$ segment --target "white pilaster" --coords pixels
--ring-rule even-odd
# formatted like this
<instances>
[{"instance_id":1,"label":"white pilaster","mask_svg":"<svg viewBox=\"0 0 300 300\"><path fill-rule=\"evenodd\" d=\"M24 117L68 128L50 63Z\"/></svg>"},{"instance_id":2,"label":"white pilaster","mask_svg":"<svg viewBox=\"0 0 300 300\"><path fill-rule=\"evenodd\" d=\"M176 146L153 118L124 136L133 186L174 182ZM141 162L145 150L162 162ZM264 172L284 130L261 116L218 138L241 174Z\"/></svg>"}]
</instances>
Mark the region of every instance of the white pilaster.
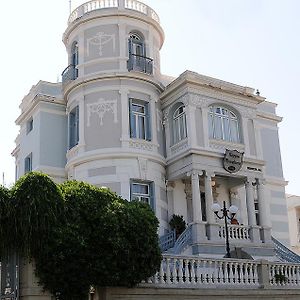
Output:
<instances>
[{"instance_id":1,"label":"white pilaster","mask_svg":"<svg viewBox=\"0 0 300 300\"><path fill-rule=\"evenodd\" d=\"M121 106L122 112L121 110L122 120L122 140L128 141L129 137L129 109L128 90L126 89L121 88L120 92L121 98Z\"/></svg>"},{"instance_id":2,"label":"white pilaster","mask_svg":"<svg viewBox=\"0 0 300 300\"><path fill-rule=\"evenodd\" d=\"M250 155L249 139L248 130L248 125L247 127L248 120L247 118L243 116L241 119L242 127L243 136L243 140L245 145L245 155L248 156Z\"/></svg>"},{"instance_id":3,"label":"white pilaster","mask_svg":"<svg viewBox=\"0 0 300 300\"><path fill-rule=\"evenodd\" d=\"M201 107L202 116L203 128L203 132L204 146L205 148L209 148L209 135L208 118L208 107Z\"/></svg>"},{"instance_id":4,"label":"white pilaster","mask_svg":"<svg viewBox=\"0 0 300 300\"><path fill-rule=\"evenodd\" d=\"M122 72L126 72L127 70L127 59L128 55L126 45L129 43L126 43L127 38L128 38L126 34L126 26L125 24L120 22L118 26L119 26L119 36L120 46L119 44L120 49L120 53L119 55L121 59L120 62L120 71ZM124 0L123 3L124 5Z\"/></svg>"},{"instance_id":5,"label":"white pilaster","mask_svg":"<svg viewBox=\"0 0 300 300\"><path fill-rule=\"evenodd\" d=\"M196 107L189 105L188 104L185 108L186 117L187 125L187 133L188 137L189 145L191 148L195 148L197 144L197 139L195 127L196 126L195 115Z\"/></svg>"},{"instance_id":6,"label":"white pilaster","mask_svg":"<svg viewBox=\"0 0 300 300\"><path fill-rule=\"evenodd\" d=\"M156 100L151 97L150 101L151 117L151 128L152 138L152 142L157 145L158 144L157 133L157 122L156 117L157 119L156 108Z\"/></svg>"},{"instance_id":7,"label":"white pilaster","mask_svg":"<svg viewBox=\"0 0 300 300\"><path fill-rule=\"evenodd\" d=\"M255 137L256 146L257 152L257 156L259 159L263 159L262 145L261 136L260 127L258 121L254 119L253 121Z\"/></svg>"}]
</instances>

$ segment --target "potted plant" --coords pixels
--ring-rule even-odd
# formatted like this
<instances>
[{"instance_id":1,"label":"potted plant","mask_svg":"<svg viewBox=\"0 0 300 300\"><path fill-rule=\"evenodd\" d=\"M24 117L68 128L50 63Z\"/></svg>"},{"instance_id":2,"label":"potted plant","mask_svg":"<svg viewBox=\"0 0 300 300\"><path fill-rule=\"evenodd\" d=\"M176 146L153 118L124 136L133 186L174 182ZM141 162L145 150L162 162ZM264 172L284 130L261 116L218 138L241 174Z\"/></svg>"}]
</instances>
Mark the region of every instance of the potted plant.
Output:
<instances>
[{"instance_id":1,"label":"potted plant","mask_svg":"<svg viewBox=\"0 0 300 300\"><path fill-rule=\"evenodd\" d=\"M287 281L287 277L279 271L279 273L277 273L274 275L274 279L276 283L281 283L279 284L284 283Z\"/></svg>"},{"instance_id":2,"label":"potted plant","mask_svg":"<svg viewBox=\"0 0 300 300\"><path fill-rule=\"evenodd\" d=\"M176 239L181 235L186 228L186 222L184 220L183 216L173 214L173 215L169 223L170 226L172 230L175 230L176 234Z\"/></svg>"}]
</instances>

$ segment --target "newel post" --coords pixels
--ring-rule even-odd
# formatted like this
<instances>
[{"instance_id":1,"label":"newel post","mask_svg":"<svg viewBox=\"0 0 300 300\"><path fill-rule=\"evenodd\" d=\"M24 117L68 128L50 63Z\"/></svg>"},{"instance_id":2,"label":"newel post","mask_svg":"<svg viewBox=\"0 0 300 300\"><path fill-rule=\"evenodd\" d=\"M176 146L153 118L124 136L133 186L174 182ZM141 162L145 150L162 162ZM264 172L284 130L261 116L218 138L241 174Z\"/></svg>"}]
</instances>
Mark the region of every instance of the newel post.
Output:
<instances>
[{"instance_id":1,"label":"newel post","mask_svg":"<svg viewBox=\"0 0 300 300\"><path fill-rule=\"evenodd\" d=\"M269 274L269 264L267 260L261 260L259 265L258 266L258 272L259 284L261 289L269 289L271 288Z\"/></svg>"}]
</instances>

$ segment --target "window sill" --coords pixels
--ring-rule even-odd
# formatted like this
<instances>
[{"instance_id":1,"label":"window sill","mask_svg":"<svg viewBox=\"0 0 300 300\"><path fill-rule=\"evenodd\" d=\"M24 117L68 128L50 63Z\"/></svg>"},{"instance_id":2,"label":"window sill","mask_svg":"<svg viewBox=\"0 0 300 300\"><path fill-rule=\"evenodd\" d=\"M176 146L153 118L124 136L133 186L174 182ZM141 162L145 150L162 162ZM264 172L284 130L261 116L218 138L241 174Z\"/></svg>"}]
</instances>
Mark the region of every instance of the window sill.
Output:
<instances>
[{"instance_id":1,"label":"window sill","mask_svg":"<svg viewBox=\"0 0 300 300\"><path fill-rule=\"evenodd\" d=\"M78 144L74 146L68 150L66 156L68 161L69 160L73 158L73 157L77 156L79 147Z\"/></svg>"}]
</instances>

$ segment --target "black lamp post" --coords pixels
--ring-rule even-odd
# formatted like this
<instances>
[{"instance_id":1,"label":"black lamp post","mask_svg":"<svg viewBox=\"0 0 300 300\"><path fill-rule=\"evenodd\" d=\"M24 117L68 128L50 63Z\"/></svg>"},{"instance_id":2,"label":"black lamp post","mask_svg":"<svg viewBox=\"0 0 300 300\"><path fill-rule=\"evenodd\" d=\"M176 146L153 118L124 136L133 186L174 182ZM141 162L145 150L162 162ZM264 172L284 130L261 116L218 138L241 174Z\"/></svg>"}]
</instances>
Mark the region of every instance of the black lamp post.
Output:
<instances>
[{"instance_id":1,"label":"black lamp post","mask_svg":"<svg viewBox=\"0 0 300 300\"><path fill-rule=\"evenodd\" d=\"M232 220L236 214L239 208L233 205L228 208L230 209L227 209L225 201L223 201L223 209L218 203L214 203L212 206L212 209L216 216L220 219L224 219L225 225L225 229L226 249L226 253L225 257L228 258L230 258L231 257L230 252L229 239L228 224L227 222ZM222 212L221 216L219 216L219 212L221 211Z\"/></svg>"}]
</instances>

